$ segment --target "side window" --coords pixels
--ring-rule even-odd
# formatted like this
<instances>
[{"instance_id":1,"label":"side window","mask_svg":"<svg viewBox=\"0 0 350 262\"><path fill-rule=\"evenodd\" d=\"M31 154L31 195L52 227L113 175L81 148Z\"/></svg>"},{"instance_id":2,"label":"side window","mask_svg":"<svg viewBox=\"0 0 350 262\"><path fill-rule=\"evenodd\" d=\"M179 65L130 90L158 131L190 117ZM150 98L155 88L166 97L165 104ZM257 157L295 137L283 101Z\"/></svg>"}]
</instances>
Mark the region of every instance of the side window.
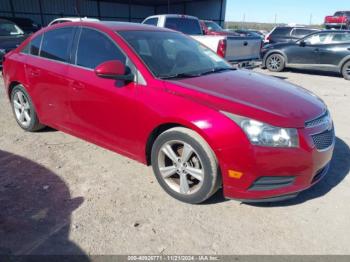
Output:
<instances>
[{"instance_id":1,"label":"side window","mask_svg":"<svg viewBox=\"0 0 350 262\"><path fill-rule=\"evenodd\" d=\"M337 33L332 35L332 43L350 43L350 33Z\"/></svg>"},{"instance_id":2,"label":"side window","mask_svg":"<svg viewBox=\"0 0 350 262\"><path fill-rule=\"evenodd\" d=\"M126 57L120 50L112 40L111 40L105 35L95 30L84 28L81 33L78 46L76 57L76 64L80 66L88 68L93 69L100 64L106 61L113 60L119 60L125 64L126 62Z\"/></svg>"},{"instance_id":3,"label":"side window","mask_svg":"<svg viewBox=\"0 0 350 262\"><path fill-rule=\"evenodd\" d=\"M149 18L151 19L147 19L146 22L145 20L143 24L150 25L152 25L157 26L158 24L158 18Z\"/></svg>"},{"instance_id":4,"label":"side window","mask_svg":"<svg viewBox=\"0 0 350 262\"><path fill-rule=\"evenodd\" d=\"M42 38L43 35L41 33L41 35L37 37L32 40L29 46L29 52L31 55L35 55L38 56L39 54Z\"/></svg>"},{"instance_id":5,"label":"side window","mask_svg":"<svg viewBox=\"0 0 350 262\"><path fill-rule=\"evenodd\" d=\"M32 40L23 48L21 52L26 54L37 55L35 56L39 55L40 45L41 45L42 35L39 35Z\"/></svg>"},{"instance_id":6,"label":"side window","mask_svg":"<svg viewBox=\"0 0 350 262\"><path fill-rule=\"evenodd\" d=\"M43 37L42 43L41 45L40 56L43 57L63 62L69 62L69 55L74 35L74 28L70 27L65 28L61 28L46 32Z\"/></svg>"},{"instance_id":7,"label":"side window","mask_svg":"<svg viewBox=\"0 0 350 262\"><path fill-rule=\"evenodd\" d=\"M304 42L310 45L313 45L326 44L330 43L330 34L324 33L320 33L322 34L314 34L306 38L305 38Z\"/></svg>"}]
</instances>

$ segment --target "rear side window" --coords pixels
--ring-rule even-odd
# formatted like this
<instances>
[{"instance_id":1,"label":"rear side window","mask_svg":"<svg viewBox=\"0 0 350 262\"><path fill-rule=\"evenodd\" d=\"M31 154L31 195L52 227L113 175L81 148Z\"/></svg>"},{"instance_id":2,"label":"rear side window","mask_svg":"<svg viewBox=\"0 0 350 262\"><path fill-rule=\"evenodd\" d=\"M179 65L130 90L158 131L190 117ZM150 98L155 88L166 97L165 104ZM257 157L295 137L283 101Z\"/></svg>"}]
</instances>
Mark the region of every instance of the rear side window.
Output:
<instances>
[{"instance_id":1,"label":"rear side window","mask_svg":"<svg viewBox=\"0 0 350 262\"><path fill-rule=\"evenodd\" d=\"M39 54L41 43L43 35L41 35L37 37L32 40L29 46L30 46L29 51L29 52L31 55L35 55L38 56Z\"/></svg>"},{"instance_id":2,"label":"rear side window","mask_svg":"<svg viewBox=\"0 0 350 262\"><path fill-rule=\"evenodd\" d=\"M312 30L304 29L300 29L296 28L298 29L294 29L292 33L293 36L299 37L303 37L316 31Z\"/></svg>"},{"instance_id":3,"label":"rear side window","mask_svg":"<svg viewBox=\"0 0 350 262\"><path fill-rule=\"evenodd\" d=\"M125 64L126 62L126 57L120 50L112 40L102 33L92 29L83 28L81 34L79 41L76 58L76 64L80 66L88 68L93 69L102 63L107 61L114 60L118 60Z\"/></svg>"},{"instance_id":4,"label":"rear side window","mask_svg":"<svg viewBox=\"0 0 350 262\"><path fill-rule=\"evenodd\" d=\"M23 48L22 53L29 54L37 56L39 55L40 47L42 39L42 35L39 35L33 39Z\"/></svg>"},{"instance_id":5,"label":"rear side window","mask_svg":"<svg viewBox=\"0 0 350 262\"><path fill-rule=\"evenodd\" d=\"M201 35L202 33L202 31L199 23L198 20L189 18L167 18L165 23L165 27L168 28L172 29L176 31L179 31L186 34L193 35Z\"/></svg>"},{"instance_id":6,"label":"rear side window","mask_svg":"<svg viewBox=\"0 0 350 262\"><path fill-rule=\"evenodd\" d=\"M334 35L333 33L332 39L332 43L350 43L350 33L335 33Z\"/></svg>"},{"instance_id":7,"label":"rear side window","mask_svg":"<svg viewBox=\"0 0 350 262\"><path fill-rule=\"evenodd\" d=\"M276 28L272 33L272 35L285 36L289 35L292 29L293 28L280 27L278 28Z\"/></svg>"},{"instance_id":8,"label":"rear side window","mask_svg":"<svg viewBox=\"0 0 350 262\"><path fill-rule=\"evenodd\" d=\"M42 57L58 61L65 62L69 62L69 56L72 43L74 35L74 28L69 27L65 28L61 28L46 32L44 34L41 46L40 55Z\"/></svg>"},{"instance_id":9,"label":"rear side window","mask_svg":"<svg viewBox=\"0 0 350 262\"><path fill-rule=\"evenodd\" d=\"M157 26L158 24L158 18L149 18L151 19L147 19L146 22L145 20L143 24L150 25L152 25Z\"/></svg>"}]
</instances>

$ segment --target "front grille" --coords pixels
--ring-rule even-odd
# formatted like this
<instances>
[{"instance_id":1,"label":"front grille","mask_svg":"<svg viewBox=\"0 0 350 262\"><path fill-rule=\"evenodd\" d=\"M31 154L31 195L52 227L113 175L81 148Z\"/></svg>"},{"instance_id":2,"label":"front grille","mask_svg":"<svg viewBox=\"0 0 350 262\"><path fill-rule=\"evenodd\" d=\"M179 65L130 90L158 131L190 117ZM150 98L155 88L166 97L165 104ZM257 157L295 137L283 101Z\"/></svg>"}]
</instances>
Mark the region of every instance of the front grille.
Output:
<instances>
[{"instance_id":1,"label":"front grille","mask_svg":"<svg viewBox=\"0 0 350 262\"><path fill-rule=\"evenodd\" d=\"M256 180L251 186L248 191L262 191L269 190L278 189L292 185L294 183L295 177L293 176L283 176L269 177L265 176L267 177L261 177Z\"/></svg>"},{"instance_id":2,"label":"front grille","mask_svg":"<svg viewBox=\"0 0 350 262\"><path fill-rule=\"evenodd\" d=\"M330 116L328 111L325 112L325 113L318 117L312 120L305 122L305 126L306 128L310 128L321 125L326 124L330 121Z\"/></svg>"},{"instance_id":3,"label":"front grille","mask_svg":"<svg viewBox=\"0 0 350 262\"><path fill-rule=\"evenodd\" d=\"M333 145L335 139L335 135L333 127L331 130L328 130L319 134L316 134L311 136L314 143L314 144L318 150L324 150L328 148Z\"/></svg>"}]
</instances>

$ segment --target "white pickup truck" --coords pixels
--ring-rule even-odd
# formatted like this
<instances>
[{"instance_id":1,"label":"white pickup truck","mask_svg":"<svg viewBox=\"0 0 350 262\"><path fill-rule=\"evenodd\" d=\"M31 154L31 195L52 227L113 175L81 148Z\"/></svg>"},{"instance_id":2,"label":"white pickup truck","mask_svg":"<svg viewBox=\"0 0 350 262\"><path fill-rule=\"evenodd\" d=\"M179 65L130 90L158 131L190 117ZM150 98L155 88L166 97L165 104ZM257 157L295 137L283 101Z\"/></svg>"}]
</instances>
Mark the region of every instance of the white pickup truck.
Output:
<instances>
[{"instance_id":1,"label":"white pickup truck","mask_svg":"<svg viewBox=\"0 0 350 262\"><path fill-rule=\"evenodd\" d=\"M225 34L209 35L205 35L203 28L201 26L199 19L195 17L186 15L154 15L156 16L151 16L145 19L142 23L145 24L172 29L183 33L189 35L193 38L209 48L228 61L232 63L236 63L244 66L250 64L249 62L252 62L260 60L260 53L262 45L261 37L242 37L233 33L228 32Z\"/></svg>"}]
</instances>

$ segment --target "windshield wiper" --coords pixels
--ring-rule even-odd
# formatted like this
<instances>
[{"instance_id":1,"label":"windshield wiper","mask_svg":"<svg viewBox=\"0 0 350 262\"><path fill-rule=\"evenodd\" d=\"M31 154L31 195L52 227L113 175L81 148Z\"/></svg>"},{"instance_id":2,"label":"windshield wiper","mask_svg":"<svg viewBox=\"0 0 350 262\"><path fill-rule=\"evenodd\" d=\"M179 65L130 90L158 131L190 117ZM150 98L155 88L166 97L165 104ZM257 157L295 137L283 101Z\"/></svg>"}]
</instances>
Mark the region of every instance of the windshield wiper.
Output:
<instances>
[{"instance_id":1,"label":"windshield wiper","mask_svg":"<svg viewBox=\"0 0 350 262\"><path fill-rule=\"evenodd\" d=\"M214 73L217 73L225 71L232 71L236 70L236 68L230 67L216 67L218 68L214 68L208 71L202 73L199 75L206 75Z\"/></svg>"},{"instance_id":2,"label":"windshield wiper","mask_svg":"<svg viewBox=\"0 0 350 262\"><path fill-rule=\"evenodd\" d=\"M184 78L188 78L197 77L201 76L201 74L185 73L178 73L180 74L167 75L158 77L161 79L171 79Z\"/></svg>"}]
</instances>

